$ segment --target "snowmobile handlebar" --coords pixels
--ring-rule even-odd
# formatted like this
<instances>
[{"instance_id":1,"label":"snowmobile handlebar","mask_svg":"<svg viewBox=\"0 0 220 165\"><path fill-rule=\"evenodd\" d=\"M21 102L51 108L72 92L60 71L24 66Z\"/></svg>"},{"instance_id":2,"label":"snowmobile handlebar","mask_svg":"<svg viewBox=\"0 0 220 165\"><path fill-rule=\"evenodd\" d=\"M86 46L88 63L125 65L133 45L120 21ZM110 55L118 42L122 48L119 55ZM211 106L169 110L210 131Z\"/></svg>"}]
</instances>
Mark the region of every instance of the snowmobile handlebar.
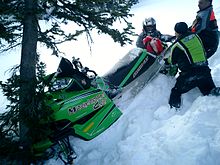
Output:
<instances>
[{"instance_id":1,"label":"snowmobile handlebar","mask_svg":"<svg viewBox=\"0 0 220 165\"><path fill-rule=\"evenodd\" d=\"M77 68L77 70L82 72L84 74L89 78L93 78L92 79L96 77L97 75L97 73L93 70L91 70L87 67L83 67L82 63L81 63L79 58L75 58L73 55L72 59L72 63L74 66L76 70ZM88 73L92 73L94 75L89 75Z\"/></svg>"},{"instance_id":2,"label":"snowmobile handlebar","mask_svg":"<svg viewBox=\"0 0 220 165\"><path fill-rule=\"evenodd\" d=\"M83 67L85 68L82 68L81 72L82 70L82 74L83 72L86 76L87 74L87 77L92 78L92 79L96 77L97 75L97 73L93 70L91 70L87 67ZM88 73L92 73L94 75L90 75L89 77Z\"/></svg>"},{"instance_id":3,"label":"snowmobile handlebar","mask_svg":"<svg viewBox=\"0 0 220 165\"><path fill-rule=\"evenodd\" d=\"M82 63L81 63L79 58L72 57L72 64L74 65L75 69L77 69L78 70L83 68Z\"/></svg>"}]
</instances>

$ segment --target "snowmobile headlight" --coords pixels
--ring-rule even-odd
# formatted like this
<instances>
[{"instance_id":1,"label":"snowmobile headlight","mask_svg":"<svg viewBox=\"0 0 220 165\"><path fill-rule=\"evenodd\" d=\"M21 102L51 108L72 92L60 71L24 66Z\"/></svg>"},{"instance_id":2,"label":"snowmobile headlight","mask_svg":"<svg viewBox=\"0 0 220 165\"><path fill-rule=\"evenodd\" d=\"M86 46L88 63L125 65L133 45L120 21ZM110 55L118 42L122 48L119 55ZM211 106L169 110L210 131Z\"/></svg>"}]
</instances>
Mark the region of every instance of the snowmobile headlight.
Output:
<instances>
[{"instance_id":1,"label":"snowmobile headlight","mask_svg":"<svg viewBox=\"0 0 220 165\"><path fill-rule=\"evenodd\" d=\"M60 79L56 79L52 84L50 89L51 91L55 91L63 89L70 85L72 80L71 78L64 78Z\"/></svg>"}]
</instances>

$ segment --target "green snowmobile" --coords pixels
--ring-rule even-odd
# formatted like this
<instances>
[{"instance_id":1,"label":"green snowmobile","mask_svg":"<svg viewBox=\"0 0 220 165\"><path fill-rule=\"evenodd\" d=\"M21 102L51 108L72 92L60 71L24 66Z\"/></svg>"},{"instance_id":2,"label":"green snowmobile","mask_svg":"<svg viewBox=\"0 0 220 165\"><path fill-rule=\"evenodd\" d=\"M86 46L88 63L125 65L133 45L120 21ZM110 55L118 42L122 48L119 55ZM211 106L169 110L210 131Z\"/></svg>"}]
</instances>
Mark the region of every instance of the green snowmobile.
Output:
<instances>
[{"instance_id":1,"label":"green snowmobile","mask_svg":"<svg viewBox=\"0 0 220 165\"><path fill-rule=\"evenodd\" d=\"M62 58L59 65L57 72L49 75L45 78L48 85L47 99L46 101L47 105L55 112L52 115L52 120L50 124L52 132L48 138L41 142L34 144L33 149L36 154L40 156L43 152L55 144L62 143L62 145L66 144L66 146L69 146L68 137L69 135L77 136L81 138L86 140L90 140L100 134L104 131L116 121L123 113L118 109L114 103L109 97L106 92L99 87L95 83L95 79L98 75L93 71L83 67L78 65L81 64L78 60L73 60L73 65L68 59ZM99 82L100 86L107 88L102 84L100 84L105 82ZM89 72L93 73L93 76L89 76L88 73Z\"/></svg>"},{"instance_id":2,"label":"green snowmobile","mask_svg":"<svg viewBox=\"0 0 220 165\"><path fill-rule=\"evenodd\" d=\"M57 72L49 75L45 78L48 85L47 98L46 103L54 112L52 115L52 120L50 124L52 130L48 138L36 144L34 144L33 149L37 156L41 156L46 150L58 144L64 154L65 158L59 155L60 158L65 162L71 162L73 159L74 151L69 142L69 136L72 135L89 141L99 135L114 123L122 114L122 113L113 101L116 97L124 91L137 85L136 80L140 80L138 86L144 85L152 79L160 70L164 63L163 56L156 56L147 52L146 50L135 48L122 58L107 74L100 78L96 73L96 72L86 67L83 67L79 59L73 58L72 64L68 59L64 58L61 59Z\"/></svg>"}]
</instances>

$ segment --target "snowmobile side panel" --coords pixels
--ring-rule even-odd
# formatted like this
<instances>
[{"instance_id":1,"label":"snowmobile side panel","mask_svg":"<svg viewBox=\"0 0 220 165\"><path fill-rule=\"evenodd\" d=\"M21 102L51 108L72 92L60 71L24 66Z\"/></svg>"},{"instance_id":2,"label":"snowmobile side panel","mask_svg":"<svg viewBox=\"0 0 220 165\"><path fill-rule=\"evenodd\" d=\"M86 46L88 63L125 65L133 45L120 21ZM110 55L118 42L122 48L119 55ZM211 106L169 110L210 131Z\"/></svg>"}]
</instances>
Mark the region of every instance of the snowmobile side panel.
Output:
<instances>
[{"instance_id":1,"label":"snowmobile side panel","mask_svg":"<svg viewBox=\"0 0 220 165\"><path fill-rule=\"evenodd\" d=\"M124 92L128 90L130 90L131 94L133 95L131 96L134 96L142 90L140 89L142 89L152 80L157 76L160 70L163 66L164 65L164 61L163 61L161 56L157 56L153 63L149 68L148 66L148 69L143 73L134 80L136 81L133 81L126 86L124 87L122 91Z\"/></svg>"},{"instance_id":2,"label":"snowmobile side panel","mask_svg":"<svg viewBox=\"0 0 220 165\"><path fill-rule=\"evenodd\" d=\"M133 81L135 80L145 72L147 72L156 61L158 57L157 56L153 56L145 50L143 50L143 51L139 58L140 61L136 63L136 64L126 77L120 85L122 87L124 87L128 85ZM148 79L147 76L146 79ZM154 72L153 73L154 75Z\"/></svg>"},{"instance_id":3,"label":"snowmobile side panel","mask_svg":"<svg viewBox=\"0 0 220 165\"><path fill-rule=\"evenodd\" d=\"M147 55L146 51L143 51L141 55L134 66L133 67L124 79L120 84L119 86L122 87L129 83L128 81L133 74L140 65L141 67L141 65L145 59ZM134 74L133 78L137 77L135 75Z\"/></svg>"},{"instance_id":4,"label":"snowmobile side panel","mask_svg":"<svg viewBox=\"0 0 220 165\"><path fill-rule=\"evenodd\" d=\"M90 114L96 111L102 110L102 106L103 107L111 103L112 102L105 93L105 92L99 90L95 90L88 93L86 93L76 96L74 96L66 100L59 103L60 107L58 111L56 111L53 115L54 120L56 121L64 119L66 119L72 122L73 123Z\"/></svg>"},{"instance_id":5,"label":"snowmobile side panel","mask_svg":"<svg viewBox=\"0 0 220 165\"><path fill-rule=\"evenodd\" d=\"M122 114L122 112L117 108L113 102L112 103L105 107L100 111L95 114L92 118L85 123L83 124L77 124L73 126L75 133L76 134L81 137L82 137L87 140L90 140L102 133L104 131L116 121Z\"/></svg>"}]
</instances>

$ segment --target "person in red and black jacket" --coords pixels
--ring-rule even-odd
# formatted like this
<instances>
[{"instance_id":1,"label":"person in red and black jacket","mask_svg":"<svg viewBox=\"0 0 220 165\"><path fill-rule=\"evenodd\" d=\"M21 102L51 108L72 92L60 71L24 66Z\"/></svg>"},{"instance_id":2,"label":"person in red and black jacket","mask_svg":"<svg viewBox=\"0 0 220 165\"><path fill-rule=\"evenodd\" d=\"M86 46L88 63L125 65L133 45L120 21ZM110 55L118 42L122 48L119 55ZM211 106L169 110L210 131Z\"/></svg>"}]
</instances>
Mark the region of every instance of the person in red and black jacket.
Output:
<instances>
[{"instance_id":1,"label":"person in red and black jacket","mask_svg":"<svg viewBox=\"0 0 220 165\"><path fill-rule=\"evenodd\" d=\"M196 19L194 21L191 27L190 26L191 31L197 33L201 39L205 49L207 58L211 57L216 51L218 47L219 41L218 31L217 20L215 19L215 15L213 10L212 1L213 0L199 0L198 2L198 6L200 10L197 13Z\"/></svg>"}]
</instances>

